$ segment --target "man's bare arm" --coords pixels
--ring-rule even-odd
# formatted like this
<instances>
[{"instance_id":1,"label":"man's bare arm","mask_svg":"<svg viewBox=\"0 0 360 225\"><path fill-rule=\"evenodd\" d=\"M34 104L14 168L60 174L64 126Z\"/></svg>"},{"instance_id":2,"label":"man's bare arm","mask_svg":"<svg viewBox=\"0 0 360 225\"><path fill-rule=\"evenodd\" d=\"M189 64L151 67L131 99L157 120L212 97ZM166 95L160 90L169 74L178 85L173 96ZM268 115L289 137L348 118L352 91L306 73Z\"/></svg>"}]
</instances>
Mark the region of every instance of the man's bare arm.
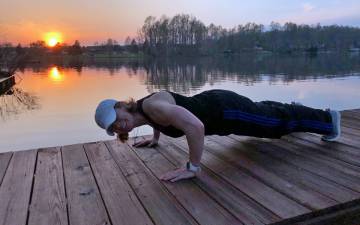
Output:
<instances>
[{"instance_id":1,"label":"man's bare arm","mask_svg":"<svg viewBox=\"0 0 360 225\"><path fill-rule=\"evenodd\" d=\"M152 119L156 122L161 124L165 126L171 125L178 129L183 131L186 136L189 148L189 152L190 162L194 165L200 165L200 162L203 150L204 144L204 133L205 129L203 124L196 116L186 109L180 106L171 104L164 102L154 102L150 105L148 105L148 112Z\"/></svg>"},{"instance_id":2,"label":"man's bare arm","mask_svg":"<svg viewBox=\"0 0 360 225\"><path fill-rule=\"evenodd\" d=\"M158 142L159 140L160 135L160 131L155 129L154 127L153 130L153 141L154 141Z\"/></svg>"}]
</instances>

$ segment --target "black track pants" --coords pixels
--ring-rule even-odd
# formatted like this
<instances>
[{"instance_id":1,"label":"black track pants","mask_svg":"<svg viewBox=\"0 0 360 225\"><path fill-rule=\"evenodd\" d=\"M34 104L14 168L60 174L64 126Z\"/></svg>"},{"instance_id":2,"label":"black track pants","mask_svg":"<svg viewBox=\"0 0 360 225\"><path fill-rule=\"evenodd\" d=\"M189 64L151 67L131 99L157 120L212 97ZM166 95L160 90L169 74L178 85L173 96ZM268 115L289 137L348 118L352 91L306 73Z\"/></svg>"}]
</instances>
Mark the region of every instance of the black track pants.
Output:
<instances>
[{"instance_id":1,"label":"black track pants","mask_svg":"<svg viewBox=\"0 0 360 225\"><path fill-rule=\"evenodd\" d=\"M279 138L284 135L294 132L309 132L321 134L330 134L332 130L331 116L329 112L324 110L316 109L300 105L279 103L281 102L268 101L254 102L243 96L237 94L232 96L227 96L222 108L223 114L222 119L217 122L218 129L216 133L219 135L224 135L233 134L269 138Z\"/></svg>"}]
</instances>

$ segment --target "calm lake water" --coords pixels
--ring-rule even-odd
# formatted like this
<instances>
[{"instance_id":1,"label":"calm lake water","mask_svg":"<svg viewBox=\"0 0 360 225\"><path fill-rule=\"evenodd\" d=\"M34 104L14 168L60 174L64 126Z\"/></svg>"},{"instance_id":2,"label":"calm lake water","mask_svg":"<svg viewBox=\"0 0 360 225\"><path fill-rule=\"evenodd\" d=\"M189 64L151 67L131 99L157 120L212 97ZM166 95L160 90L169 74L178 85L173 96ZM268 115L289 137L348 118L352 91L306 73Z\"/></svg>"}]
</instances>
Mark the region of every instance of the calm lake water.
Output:
<instances>
[{"instance_id":1,"label":"calm lake water","mask_svg":"<svg viewBox=\"0 0 360 225\"><path fill-rule=\"evenodd\" d=\"M22 69L16 76L17 83L9 94L0 96L0 152L29 149L103 140L113 139L97 126L94 120L94 111L98 103L105 98L112 98L122 100L132 97L136 100L153 92L166 89L185 95L190 96L209 89L224 89L231 90L248 97L255 101L272 100L283 102L297 101L311 107L320 108L326 108L330 107L338 110L360 108L360 55L343 55L327 54L314 57L304 56L244 55L233 57L210 58L192 59L160 59L153 61L96 60L83 62L77 61L58 62L36 65ZM131 131L130 136L152 134L152 127L144 126Z\"/></svg>"}]
</instances>

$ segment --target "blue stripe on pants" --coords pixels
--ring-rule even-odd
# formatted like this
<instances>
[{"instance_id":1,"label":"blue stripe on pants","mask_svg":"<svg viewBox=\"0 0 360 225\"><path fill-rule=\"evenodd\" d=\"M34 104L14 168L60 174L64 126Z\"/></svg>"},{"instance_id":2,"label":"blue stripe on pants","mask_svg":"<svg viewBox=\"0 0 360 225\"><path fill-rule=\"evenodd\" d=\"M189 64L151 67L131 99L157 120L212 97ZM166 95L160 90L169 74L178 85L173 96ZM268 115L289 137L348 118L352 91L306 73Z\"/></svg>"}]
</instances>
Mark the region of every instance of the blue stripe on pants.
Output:
<instances>
[{"instance_id":1,"label":"blue stripe on pants","mask_svg":"<svg viewBox=\"0 0 360 225\"><path fill-rule=\"evenodd\" d=\"M272 118L265 116L254 114L253 114L239 110L224 110L223 113L224 119L237 120L239 120L260 125L262 126L273 127L284 126L288 129L293 129L298 126L304 127L312 129L327 131L331 132L332 130L332 124L314 120L309 120L305 119L299 120L284 120L276 118Z\"/></svg>"}]
</instances>

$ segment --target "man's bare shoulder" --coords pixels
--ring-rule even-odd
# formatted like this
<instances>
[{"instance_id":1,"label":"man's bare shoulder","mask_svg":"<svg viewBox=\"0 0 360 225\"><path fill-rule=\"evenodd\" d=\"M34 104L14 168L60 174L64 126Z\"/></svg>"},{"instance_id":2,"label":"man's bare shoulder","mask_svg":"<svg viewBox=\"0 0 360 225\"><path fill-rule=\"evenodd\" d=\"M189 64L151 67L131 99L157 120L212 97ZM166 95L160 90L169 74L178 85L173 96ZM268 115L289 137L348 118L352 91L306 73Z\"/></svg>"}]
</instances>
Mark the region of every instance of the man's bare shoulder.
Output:
<instances>
[{"instance_id":1,"label":"man's bare shoulder","mask_svg":"<svg viewBox=\"0 0 360 225\"><path fill-rule=\"evenodd\" d=\"M165 101L171 104L176 104L174 97L168 92L166 91L160 91L156 93L150 97L152 100L156 100Z\"/></svg>"},{"instance_id":2,"label":"man's bare shoulder","mask_svg":"<svg viewBox=\"0 0 360 225\"><path fill-rule=\"evenodd\" d=\"M143 107L145 111L147 109L145 108L149 108L153 105L158 104L167 104L165 103L172 104L176 104L175 100L171 94L169 92L165 91L159 91L143 101Z\"/></svg>"},{"instance_id":3,"label":"man's bare shoulder","mask_svg":"<svg viewBox=\"0 0 360 225\"><path fill-rule=\"evenodd\" d=\"M164 116L165 111L172 105L175 105L175 100L170 93L169 93L165 91L161 91L161 92L156 93L150 97L144 100L143 103L142 108L143 106L143 111L153 120L158 123L162 125L169 125Z\"/></svg>"}]
</instances>

